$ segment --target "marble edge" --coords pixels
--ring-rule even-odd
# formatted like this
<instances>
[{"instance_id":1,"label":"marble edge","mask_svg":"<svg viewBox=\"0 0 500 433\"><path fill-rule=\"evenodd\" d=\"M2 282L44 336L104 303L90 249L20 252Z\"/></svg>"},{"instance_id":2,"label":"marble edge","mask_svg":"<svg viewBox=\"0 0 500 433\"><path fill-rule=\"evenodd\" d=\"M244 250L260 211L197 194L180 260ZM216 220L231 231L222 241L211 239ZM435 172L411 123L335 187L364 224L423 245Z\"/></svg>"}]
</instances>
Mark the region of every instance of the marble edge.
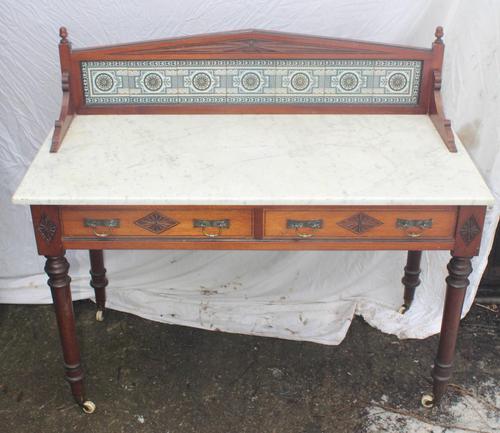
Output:
<instances>
[{"instance_id":1,"label":"marble edge","mask_svg":"<svg viewBox=\"0 0 500 433\"><path fill-rule=\"evenodd\" d=\"M496 199L491 190L483 175L472 158L468 150L456 132L452 127L452 131L457 149L458 153L461 151L465 153L470 162L474 168L475 171L482 183L483 189L487 192L487 196L480 198L479 201L485 200L487 203L477 203L480 204L484 204L488 206L488 207L492 206L496 203ZM430 116L429 119L430 122Z\"/></svg>"},{"instance_id":2,"label":"marble edge","mask_svg":"<svg viewBox=\"0 0 500 433\"><path fill-rule=\"evenodd\" d=\"M48 203L38 203L39 200L24 196L24 197L18 193L22 190L24 185L35 160L38 158L40 153L45 151L48 152L49 150L48 146L51 142L55 127L52 127L41 144L35 155L29 164L21 180L11 198L11 203L15 205L20 204L24 205L39 204L50 204Z\"/></svg>"},{"instance_id":3,"label":"marble edge","mask_svg":"<svg viewBox=\"0 0 500 433\"><path fill-rule=\"evenodd\" d=\"M236 199L217 200L185 198L187 199L169 198L151 198L147 199L141 198L124 200L119 198L94 199L77 199L73 200L68 198L36 199L28 197L13 197L12 203L22 205L55 205L96 206L100 205L147 206L153 205L166 206L267 206L350 206L418 206L422 205L447 206L470 206L477 205L492 206L495 202L494 196L490 195L468 199L453 198L436 200L431 198L418 200L406 197L395 199L365 199L361 198L348 200L322 199L313 200L309 199L304 200L296 199L250 199L246 200Z\"/></svg>"},{"instance_id":4,"label":"marble edge","mask_svg":"<svg viewBox=\"0 0 500 433\"><path fill-rule=\"evenodd\" d=\"M42 152L48 152L50 148L50 144L52 141L52 137L54 134L54 127L52 127L43 140L41 145L35 153L35 155L29 164L24 173L23 177L19 183L10 200L12 204L21 204L25 205L38 204L50 204L48 203L39 203L40 200L34 199L33 198L20 196L19 191L23 192L22 191L27 178L29 175L34 162Z\"/></svg>"}]
</instances>

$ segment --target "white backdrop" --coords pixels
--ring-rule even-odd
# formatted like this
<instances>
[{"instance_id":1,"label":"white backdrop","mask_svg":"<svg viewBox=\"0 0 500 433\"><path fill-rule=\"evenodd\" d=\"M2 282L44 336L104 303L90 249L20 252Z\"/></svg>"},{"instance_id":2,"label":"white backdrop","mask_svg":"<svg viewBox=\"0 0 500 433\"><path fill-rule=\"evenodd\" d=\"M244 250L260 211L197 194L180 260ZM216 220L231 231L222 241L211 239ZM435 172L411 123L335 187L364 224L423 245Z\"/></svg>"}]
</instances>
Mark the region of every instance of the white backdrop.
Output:
<instances>
[{"instance_id":1,"label":"white backdrop","mask_svg":"<svg viewBox=\"0 0 500 433\"><path fill-rule=\"evenodd\" d=\"M430 0L266 0L240 1L228 0L138 1L122 0L69 2L3 0L0 26L0 303L46 303L52 301L43 271L44 259L37 256L28 207L11 205L10 198L58 114L61 96L57 46L59 25L66 25L74 48L220 31L254 28L430 47L435 26L444 25L446 49L443 82L446 113L496 197L500 197L500 58L500 2L493 0L445 0L438 2ZM404 317L396 313L404 294L400 281L405 260L404 252L114 252L106 252L106 265L110 281L108 306L156 320L205 328L336 344L344 337L354 313L361 314L372 325L403 338L422 338L439 331L446 264L449 258L448 252L424 252L422 284L418 289L414 306ZM68 252L74 299L88 298L92 293L88 285L88 258L86 252ZM497 206L489 212L481 256L475 260L464 313L469 309L484 266L499 212Z\"/></svg>"}]
</instances>

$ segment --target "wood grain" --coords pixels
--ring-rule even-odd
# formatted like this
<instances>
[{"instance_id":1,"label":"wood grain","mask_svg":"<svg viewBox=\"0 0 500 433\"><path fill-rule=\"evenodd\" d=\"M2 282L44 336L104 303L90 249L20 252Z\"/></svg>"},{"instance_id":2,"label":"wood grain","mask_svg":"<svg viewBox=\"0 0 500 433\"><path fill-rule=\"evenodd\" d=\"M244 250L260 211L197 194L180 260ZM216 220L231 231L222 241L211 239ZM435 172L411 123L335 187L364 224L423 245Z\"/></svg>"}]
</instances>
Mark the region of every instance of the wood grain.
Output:
<instances>
[{"instance_id":1,"label":"wood grain","mask_svg":"<svg viewBox=\"0 0 500 433\"><path fill-rule=\"evenodd\" d=\"M287 228L287 219L302 220L310 220L321 219L323 223L323 228L312 231L303 230L309 233L315 238L350 238L354 239L365 238L392 238L397 239L410 238L406 231L396 227L397 218L416 220L432 219L432 228L422 230L421 240L434 238L453 239L456 216L456 207L441 208L417 209L393 208L389 207L385 209L365 207L344 209L340 207L327 210L297 210L293 209L265 210L264 217L264 238L298 238L296 230ZM343 227L338 224L347 219L362 214L372 218L382 223L358 234Z\"/></svg>"},{"instance_id":2,"label":"wood grain","mask_svg":"<svg viewBox=\"0 0 500 433\"><path fill-rule=\"evenodd\" d=\"M142 250L146 249L151 250L257 250L280 251L306 251L339 250L344 251L369 250L450 250L454 244L454 240L430 240L426 239L414 240L402 239L398 240L378 239L359 239L312 240L306 239L256 240L234 240L225 238L215 239L206 238L202 239L159 237L117 237L98 239L94 237L63 237L63 244L66 249L93 249Z\"/></svg>"},{"instance_id":3,"label":"wood grain","mask_svg":"<svg viewBox=\"0 0 500 433\"><path fill-rule=\"evenodd\" d=\"M80 359L80 352L76 335L76 330L71 293L70 282L71 280L68 274L69 264L63 255L59 256L47 256L45 271L49 277L48 282L52 295L63 353L66 380L69 382L73 396L76 402L81 405L85 400L85 393L83 379L84 375Z\"/></svg>"},{"instance_id":4,"label":"wood grain","mask_svg":"<svg viewBox=\"0 0 500 433\"><path fill-rule=\"evenodd\" d=\"M438 405L446 390L449 382L451 378L457 338L465 294L469 283L468 277L472 271L471 261L470 257L454 257L450 261L447 267L449 272L446 282L446 294L437 356L432 370L434 402Z\"/></svg>"},{"instance_id":5,"label":"wood grain","mask_svg":"<svg viewBox=\"0 0 500 433\"><path fill-rule=\"evenodd\" d=\"M161 237L206 238L200 227L193 227L193 219L212 220L230 219L230 224L229 228L221 230L219 238L251 238L253 234L253 212L251 208L246 209L220 208L194 208L157 206L159 207L129 207L105 208L87 207L83 208L73 207L62 207L63 233L65 237L94 237L92 227L85 227L83 223L85 218L98 219L117 219L121 222L119 227L100 231L109 233L109 237L124 236L144 236L148 237L155 236ZM178 224L159 233L153 233L135 222L155 212L178 222ZM210 234L218 232L213 229L207 229L206 232Z\"/></svg>"},{"instance_id":6,"label":"wood grain","mask_svg":"<svg viewBox=\"0 0 500 433\"><path fill-rule=\"evenodd\" d=\"M290 206L253 207L249 206L226 207L219 206L61 206L61 213L64 248L107 249L187 249L294 250L345 250L394 249L398 250L449 249L453 246L458 207L449 206ZM153 212L157 212L179 221L178 225L156 234L138 226L135 221ZM358 213L364 213L384 223L360 234L356 234L336 224ZM304 239L297 236L295 230L286 228L287 219L323 219L324 225L313 237ZM396 218L419 219L433 219L433 228L425 229L422 237L410 238L404 230L395 227ZM207 238L199 228L193 228L193 219L230 219L230 228L222 230L221 235L215 238ZM120 219L120 227L111 229L106 237L101 238L95 235L92 228L83 226L83 218L104 219Z\"/></svg>"}]
</instances>

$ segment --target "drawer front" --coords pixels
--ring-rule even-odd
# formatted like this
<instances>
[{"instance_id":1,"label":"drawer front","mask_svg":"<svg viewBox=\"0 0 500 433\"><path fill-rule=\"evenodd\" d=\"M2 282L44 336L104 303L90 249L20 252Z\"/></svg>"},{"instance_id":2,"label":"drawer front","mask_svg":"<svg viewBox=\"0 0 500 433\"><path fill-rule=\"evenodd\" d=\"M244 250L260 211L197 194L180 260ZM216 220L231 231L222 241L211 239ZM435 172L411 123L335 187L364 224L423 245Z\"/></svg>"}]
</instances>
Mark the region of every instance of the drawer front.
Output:
<instances>
[{"instance_id":1,"label":"drawer front","mask_svg":"<svg viewBox=\"0 0 500 433\"><path fill-rule=\"evenodd\" d=\"M160 207L156 208L128 208L124 209L114 208L84 208L62 207L63 235L67 237L93 237L103 239L113 237L131 236L152 237L211 238L251 238L253 234L252 220L253 216L251 209L217 208L201 208L197 209L169 208Z\"/></svg>"},{"instance_id":2,"label":"drawer front","mask_svg":"<svg viewBox=\"0 0 500 433\"><path fill-rule=\"evenodd\" d=\"M264 238L286 238L309 239L342 238L358 239L362 238L375 239L433 239L453 238L456 221L456 207L436 208L418 209L397 208L389 210L385 210L374 208L356 208L327 210L323 209L298 211L293 209L264 209Z\"/></svg>"}]
</instances>

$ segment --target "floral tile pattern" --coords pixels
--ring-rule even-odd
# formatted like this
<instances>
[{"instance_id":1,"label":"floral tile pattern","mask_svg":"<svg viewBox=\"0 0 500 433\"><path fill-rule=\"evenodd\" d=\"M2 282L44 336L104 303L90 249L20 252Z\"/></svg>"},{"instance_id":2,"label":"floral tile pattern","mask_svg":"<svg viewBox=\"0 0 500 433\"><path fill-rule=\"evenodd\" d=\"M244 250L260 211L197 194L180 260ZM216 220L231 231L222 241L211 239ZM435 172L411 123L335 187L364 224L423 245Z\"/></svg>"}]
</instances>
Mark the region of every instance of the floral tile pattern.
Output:
<instances>
[{"instance_id":1,"label":"floral tile pattern","mask_svg":"<svg viewBox=\"0 0 500 433\"><path fill-rule=\"evenodd\" d=\"M81 61L81 70L86 105L119 104L388 104L417 105L421 78L422 62L411 60L284 60L253 59L243 60L101 61Z\"/></svg>"}]
</instances>

